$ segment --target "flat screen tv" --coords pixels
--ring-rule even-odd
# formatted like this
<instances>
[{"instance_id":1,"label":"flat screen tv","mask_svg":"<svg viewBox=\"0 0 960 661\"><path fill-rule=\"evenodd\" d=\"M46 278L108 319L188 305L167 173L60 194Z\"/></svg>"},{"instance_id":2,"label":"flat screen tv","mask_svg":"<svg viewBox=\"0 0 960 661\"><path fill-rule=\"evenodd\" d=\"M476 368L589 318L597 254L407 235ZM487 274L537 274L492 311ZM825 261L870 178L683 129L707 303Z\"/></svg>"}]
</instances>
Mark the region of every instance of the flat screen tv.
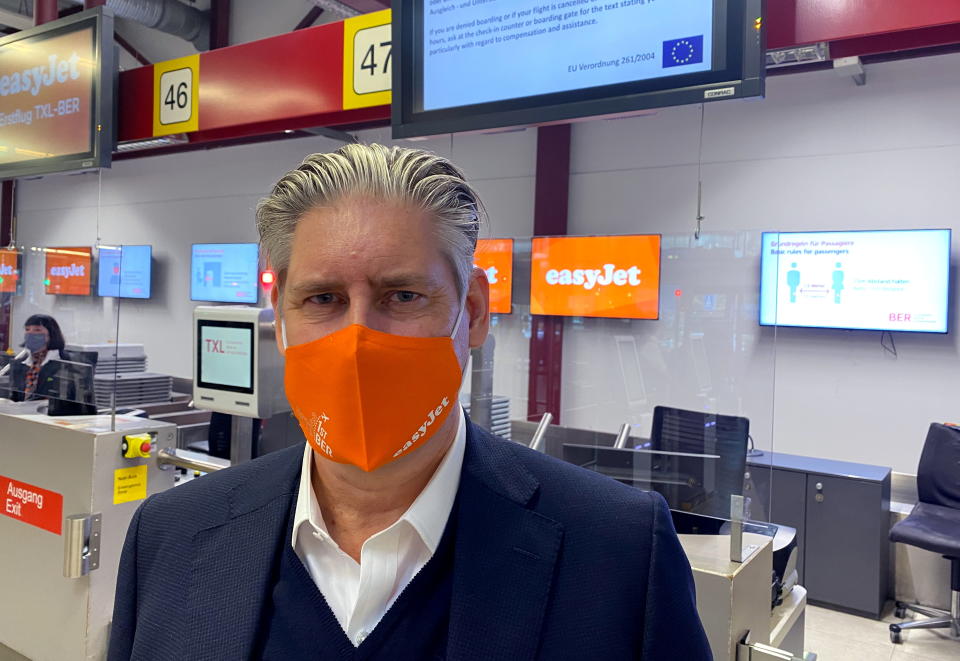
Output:
<instances>
[{"instance_id":1,"label":"flat screen tv","mask_svg":"<svg viewBox=\"0 0 960 661\"><path fill-rule=\"evenodd\" d=\"M660 263L661 235L627 235L623 236L540 237L532 239L530 307L531 314L545 315L642 319L657 319L659 315Z\"/></svg>"},{"instance_id":2,"label":"flat screen tv","mask_svg":"<svg viewBox=\"0 0 960 661\"><path fill-rule=\"evenodd\" d=\"M99 246L98 296L141 299L149 299L151 295L151 275L152 247L148 245L126 245L122 246Z\"/></svg>"},{"instance_id":3,"label":"flat screen tv","mask_svg":"<svg viewBox=\"0 0 960 661\"><path fill-rule=\"evenodd\" d=\"M194 244L192 248L191 271L191 299L195 301L253 304L259 300L259 252L257 243L227 243L225 244Z\"/></svg>"},{"instance_id":4,"label":"flat screen tv","mask_svg":"<svg viewBox=\"0 0 960 661\"><path fill-rule=\"evenodd\" d=\"M22 294L22 263L23 257L21 252L17 250L5 249L0 249L0 293L9 293L18 295Z\"/></svg>"},{"instance_id":5,"label":"flat screen tv","mask_svg":"<svg viewBox=\"0 0 960 661\"><path fill-rule=\"evenodd\" d=\"M113 18L111 12L102 7L78 13L37 27L16 32L0 40L0 179L110 166L115 141L114 122L114 103L117 74L113 36Z\"/></svg>"},{"instance_id":6,"label":"flat screen tv","mask_svg":"<svg viewBox=\"0 0 960 661\"><path fill-rule=\"evenodd\" d=\"M948 311L951 235L949 228L904 230L806 232L769 232L762 235L760 299L760 325L938 333L948 333Z\"/></svg>"},{"instance_id":7,"label":"flat screen tv","mask_svg":"<svg viewBox=\"0 0 960 661\"><path fill-rule=\"evenodd\" d=\"M399 0L393 3L393 47L398 49L398 64L393 67L393 131L396 138L545 123L584 117L620 115L646 109L762 95L764 91L765 41L761 0L571 0L560 2L537 0ZM376 76L376 58L365 61Z\"/></svg>"},{"instance_id":8,"label":"flat screen tv","mask_svg":"<svg viewBox=\"0 0 960 661\"><path fill-rule=\"evenodd\" d=\"M513 239L479 239L477 245L474 257L474 265L484 270L489 284L490 304L490 314L510 314L512 310L513 262Z\"/></svg>"},{"instance_id":9,"label":"flat screen tv","mask_svg":"<svg viewBox=\"0 0 960 661\"><path fill-rule=\"evenodd\" d=\"M91 292L91 285L92 249L88 247L51 247L44 248L45 260L45 293L49 295L65 295L88 296Z\"/></svg>"}]
</instances>

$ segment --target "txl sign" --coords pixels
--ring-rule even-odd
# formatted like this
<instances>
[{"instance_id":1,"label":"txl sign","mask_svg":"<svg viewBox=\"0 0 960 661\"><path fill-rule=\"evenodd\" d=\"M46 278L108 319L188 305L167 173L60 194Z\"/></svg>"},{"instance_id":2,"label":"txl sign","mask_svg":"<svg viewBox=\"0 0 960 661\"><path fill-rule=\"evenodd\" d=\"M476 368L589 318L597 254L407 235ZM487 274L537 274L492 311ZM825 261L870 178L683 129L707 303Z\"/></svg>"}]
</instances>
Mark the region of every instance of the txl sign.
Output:
<instances>
[{"instance_id":1,"label":"txl sign","mask_svg":"<svg viewBox=\"0 0 960 661\"><path fill-rule=\"evenodd\" d=\"M218 353L222 354L226 352L223 349L223 340L217 340L205 339L206 347L208 353Z\"/></svg>"}]
</instances>

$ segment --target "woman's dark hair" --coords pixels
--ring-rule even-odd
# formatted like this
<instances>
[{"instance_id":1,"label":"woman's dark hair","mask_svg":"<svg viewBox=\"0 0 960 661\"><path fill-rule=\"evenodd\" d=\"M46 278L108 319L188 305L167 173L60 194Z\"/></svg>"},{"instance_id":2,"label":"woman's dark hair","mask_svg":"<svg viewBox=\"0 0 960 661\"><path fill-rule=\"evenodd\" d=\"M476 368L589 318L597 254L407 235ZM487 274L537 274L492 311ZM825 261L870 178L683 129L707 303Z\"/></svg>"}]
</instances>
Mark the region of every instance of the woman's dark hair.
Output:
<instances>
[{"instance_id":1,"label":"woman's dark hair","mask_svg":"<svg viewBox=\"0 0 960 661\"><path fill-rule=\"evenodd\" d=\"M30 326L37 325L45 327L49 333L48 350L65 350L65 340L58 323L53 317L43 314L33 314L24 322L24 326Z\"/></svg>"}]
</instances>

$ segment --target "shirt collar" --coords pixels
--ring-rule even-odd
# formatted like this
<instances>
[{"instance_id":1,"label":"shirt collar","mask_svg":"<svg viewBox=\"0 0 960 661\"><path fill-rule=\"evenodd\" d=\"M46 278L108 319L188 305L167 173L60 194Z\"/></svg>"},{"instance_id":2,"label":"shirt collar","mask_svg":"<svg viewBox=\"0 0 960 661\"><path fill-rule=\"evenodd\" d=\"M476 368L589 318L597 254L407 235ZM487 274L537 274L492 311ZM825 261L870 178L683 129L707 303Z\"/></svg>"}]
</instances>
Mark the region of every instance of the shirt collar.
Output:
<instances>
[{"instance_id":1,"label":"shirt collar","mask_svg":"<svg viewBox=\"0 0 960 661\"><path fill-rule=\"evenodd\" d=\"M44 365L50 361L55 359L60 360L60 354L59 350L52 349L54 350L46 350L44 359L40 365ZM26 366L31 367L33 366L33 355L35 355L31 353L22 361Z\"/></svg>"},{"instance_id":2,"label":"shirt collar","mask_svg":"<svg viewBox=\"0 0 960 661\"><path fill-rule=\"evenodd\" d=\"M391 528L405 522L414 528L431 554L436 551L450 515L459 485L465 450L466 438L465 414L458 408L459 418L457 431L453 442L431 479L409 508ZM310 477L313 459L313 451L310 445L305 445L291 544L296 548L299 531L302 525L307 525L322 538L332 542L327 533L327 529L317 502Z\"/></svg>"}]
</instances>

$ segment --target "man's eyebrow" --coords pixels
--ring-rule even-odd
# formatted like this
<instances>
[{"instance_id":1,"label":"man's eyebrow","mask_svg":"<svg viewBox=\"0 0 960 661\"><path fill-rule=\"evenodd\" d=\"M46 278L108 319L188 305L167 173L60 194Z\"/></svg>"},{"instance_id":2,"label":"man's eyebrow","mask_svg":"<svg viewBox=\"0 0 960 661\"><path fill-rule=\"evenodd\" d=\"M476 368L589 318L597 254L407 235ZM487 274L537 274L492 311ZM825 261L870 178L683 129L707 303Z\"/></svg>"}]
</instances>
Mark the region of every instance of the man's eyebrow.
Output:
<instances>
[{"instance_id":1,"label":"man's eyebrow","mask_svg":"<svg viewBox=\"0 0 960 661\"><path fill-rule=\"evenodd\" d=\"M372 279L372 284L387 289L401 289L407 287L439 288L440 284L432 277L420 274L408 273L388 274L381 278Z\"/></svg>"},{"instance_id":2,"label":"man's eyebrow","mask_svg":"<svg viewBox=\"0 0 960 661\"><path fill-rule=\"evenodd\" d=\"M309 279L290 285L290 291L295 294L311 292L326 291L335 290L343 284L333 279Z\"/></svg>"}]
</instances>

